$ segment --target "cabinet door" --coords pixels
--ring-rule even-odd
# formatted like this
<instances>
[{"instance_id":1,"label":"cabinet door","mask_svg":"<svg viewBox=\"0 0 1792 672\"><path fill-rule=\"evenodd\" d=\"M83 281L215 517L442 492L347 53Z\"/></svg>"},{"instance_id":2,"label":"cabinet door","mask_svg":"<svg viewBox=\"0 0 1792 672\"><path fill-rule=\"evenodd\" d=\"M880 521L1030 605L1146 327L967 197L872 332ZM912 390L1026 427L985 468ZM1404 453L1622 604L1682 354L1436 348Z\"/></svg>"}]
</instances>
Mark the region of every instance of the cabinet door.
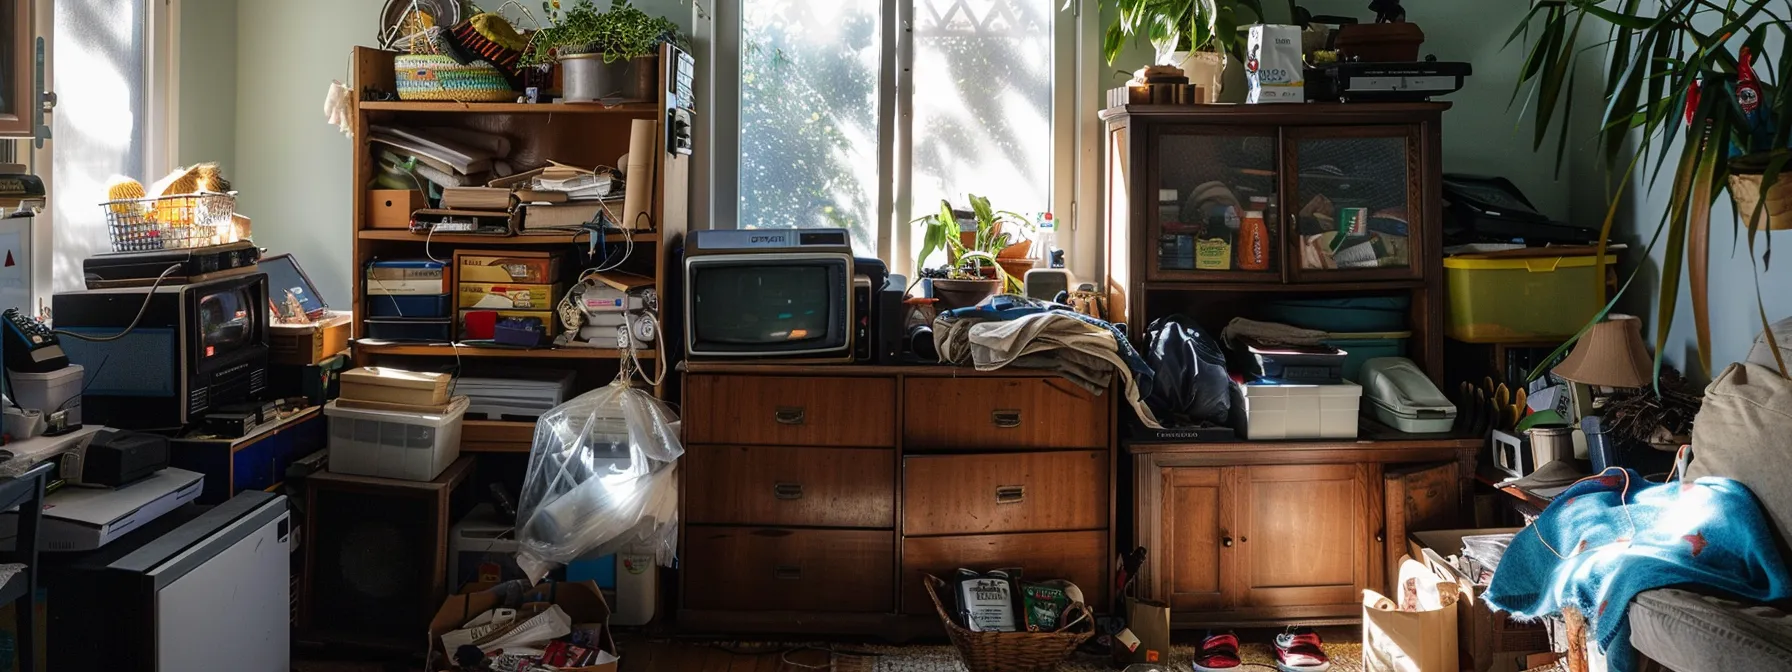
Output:
<instances>
[{"instance_id":1,"label":"cabinet door","mask_svg":"<svg viewBox=\"0 0 1792 672\"><path fill-rule=\"evenodd\" d=\"M1420 189L1423 156L1418 125L1292 128L1285 135L1291 165L1284 168L1284 188L1290 197L1283 202L1285 222L1291 229L1289 255L1296 282L1323 282L1413 279L1422 277L1426 236L1435 234L1440 223L1428 220Z\"/></svg>"},{"instance_id":2,"label":"cabinet door","mask_svg":"<svg viewBox=\"0 0 1792 672\"><path fill-rule=\"evenodd\" d=\"M1387 562L1387 586L1397 584L1401 558L1409 553L1407 538L1411 532L1452 529L1460 526L1464 506L1462 484L1457 464L1452 462L1417 466L1388 471L1383 476L1386 527L1384 556Z\"/></svg>"},{"instance_id":3,"label":"cabinet door","mask_svg":"<svg viewBox=\"0 0 1792 672\"><path fill-rule=\"evenodd\" d=\"M1373 530L1368 529L1373 465L1293 465L1243 467L1235 497L1239 511L1240 586L1242 607L1280 607L1357 604L1373 573L1381 570L1371 562Z\"/></svg>"},{"instance_id":4,"label":"cabinet door","mask_svg":"<svg viewBox=\"0 0 1792 672\"><path fill-rule=\"evenodd\" d=\"M0 0L0 137L15 137L30 136L32 129L31 105L35 100L32 92L34 68L33 25L31 15L32 0Z\"/></svg>"},{"instance_id":5,"label":"cabinet door","mask_svg":"<svg viewBox=\"0 0 1792 672\"><path fill-rule=\"evenodd\" d=\"M1221 128L1172 127L1153 129L1156 164L1147 166L1149 189L1133 197L1145 203L1148 239L1148 278L1154 280L1189 280L1226 282L1278 282L1282 279L1281 227L1276 226L1278 143L1274 128Z\"/></svg>"},{"instance_id":6,"label":"cabinet door","mask_svg":"<svg viewBox=\"0 0 1792 672\"><path fill-rule=\"evenodd\" d=\"M1238 543L1234 536L1234 498L1226 483L1238 471L1230 468L1163 468L1161 472L1160 550L1153 555L1163 564L1157 595L1175 610L1226 610L1236 606L1236 593L1230 589Z\"/></svg>"}]
</instances>

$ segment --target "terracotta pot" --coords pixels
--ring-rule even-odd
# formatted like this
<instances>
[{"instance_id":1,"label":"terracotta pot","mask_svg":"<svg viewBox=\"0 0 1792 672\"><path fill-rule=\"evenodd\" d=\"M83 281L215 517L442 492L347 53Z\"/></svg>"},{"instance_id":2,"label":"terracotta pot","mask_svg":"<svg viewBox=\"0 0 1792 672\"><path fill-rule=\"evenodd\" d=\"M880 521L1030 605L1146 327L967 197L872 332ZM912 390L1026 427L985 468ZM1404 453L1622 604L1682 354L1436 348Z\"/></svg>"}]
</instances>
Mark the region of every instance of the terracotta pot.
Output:
<instances>
[{"instance_id":1,"label":"terracotta pot","mask_svg":"<svg viewBox=\"0 0 1792 672\"><path fill-rule=\"evenodd\" d=\"M1024 281L1026 273L1034 268L1034 260L1022 258L1018 259L1003 258L998 260L1003 270L1018 281Z\"/></svg>"},{"instance_id":2,"label":"terracotta pot","mask_svg":"<svg viewBox=\"0 0 1792 672\"><path fill-rule=\"evenodd\" d=\"M990 279L934 279L932 283L934 296L937 300L934 307L939 312L974 306L983 300L1000 292L1003 281Z\"/></svg>"}]
</instances>

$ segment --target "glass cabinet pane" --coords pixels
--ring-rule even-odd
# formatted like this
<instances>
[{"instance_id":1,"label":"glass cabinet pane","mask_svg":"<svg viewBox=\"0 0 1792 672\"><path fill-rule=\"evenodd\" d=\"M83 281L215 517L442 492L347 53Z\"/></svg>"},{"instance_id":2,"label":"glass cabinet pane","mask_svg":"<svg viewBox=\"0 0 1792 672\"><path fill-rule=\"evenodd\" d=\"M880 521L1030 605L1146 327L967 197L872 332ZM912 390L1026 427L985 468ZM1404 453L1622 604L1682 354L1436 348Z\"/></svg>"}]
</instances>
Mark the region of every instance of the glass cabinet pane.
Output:
<instances>
[{"instance_id":1,"label":"glass cabinet pane","mask_svg":"<svg viewBox=\"0 0 1792 672\"><path fill-rule=\"evenodd\" d=\"M22 15L18 10L23 0L0 0L0 116L18 117L16 95L21 83L18 78L26 72L19 61L18 55L21 41L27 39L29 27L16 20Z\"/></svg>"},{"instance_id":2,"label":"glass cabinet pane","mask_svg":"<svg viewBox=\"0 0 1792 672\"><path fill-rule=\"evenodd\" d=\"M1277 141L1273 131L1247 131L1216 135L1165 133L1158 144L1157 192L1138 196L1156 199L1153 214L1155 241L1151 252L1157 277L1195 278L1242 274L1274 275L1280 272L1280 229L1277 225Z\"/></svg>"},{"instance_id":3,"label":"glass cabinet pane","mask_svg":"<svg viewBox=\"0 0 1792 672\"><path fill-rule=\"evenodd\" d=\"M1299 237L1296 262L1301 271L1403 269L1411 267L1417 241L1413 234L1408 138L1403 129L1395 136L1303 138L1297 140L1296 198L1289 205L1297 209L1295 223Z\"/></svg>"}]
</instances>

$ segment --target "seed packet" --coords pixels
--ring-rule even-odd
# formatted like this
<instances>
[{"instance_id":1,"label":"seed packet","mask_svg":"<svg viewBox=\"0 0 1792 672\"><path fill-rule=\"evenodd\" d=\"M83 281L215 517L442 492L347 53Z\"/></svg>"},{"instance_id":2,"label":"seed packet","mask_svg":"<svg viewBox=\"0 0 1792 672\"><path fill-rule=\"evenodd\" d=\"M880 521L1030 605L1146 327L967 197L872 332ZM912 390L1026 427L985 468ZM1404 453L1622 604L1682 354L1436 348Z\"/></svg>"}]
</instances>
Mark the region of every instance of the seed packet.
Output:
<instances>
[{"instance_id":1,"label":"seed packet","mask_svg":"<svg viewBox=\"0 0 1792 672\"><path fill-rule=\"evenodd\" d=\"M1026 630L1030 632L1052 632L1058 629L1061 618L1071 605L1071 601L1062 588L1044 583L1022 583L1022 590Z\"/></svg>"},{"instance_id":2,"label":"seed packet","mask_svg":"<svg viewBox=\"0 0 1792 672\"><path fill-rule=\"evenodd\" d=\"M958 604L958 615L966 628L974 632L1015 632L1020 630L1017 614L1016 589L1021 573L1020 568L1008 568L981 573L967 569L958 569L953 582Z\"/></svg>"}]
</instances>

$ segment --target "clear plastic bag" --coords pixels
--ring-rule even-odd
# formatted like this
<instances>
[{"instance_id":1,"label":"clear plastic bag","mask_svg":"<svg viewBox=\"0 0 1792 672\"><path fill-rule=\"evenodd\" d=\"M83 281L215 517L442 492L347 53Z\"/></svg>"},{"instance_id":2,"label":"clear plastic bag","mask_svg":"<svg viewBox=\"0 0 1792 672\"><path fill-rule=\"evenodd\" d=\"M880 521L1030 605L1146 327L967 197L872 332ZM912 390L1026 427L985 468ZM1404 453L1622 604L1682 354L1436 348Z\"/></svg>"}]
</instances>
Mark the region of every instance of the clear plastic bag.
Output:
<instances>
[{"instance_id":1,"label":"clear plastic bag","mask_svg":"<svg viewBox=\"0 0 1792 672\"><path fill-rule=\"evenodd\" d=\"M583 557L596 557L626 549L638 553L652 553L659 564L669 567L677 551L677 459L683 454L676 418L664 404L646 392L618 381L560 404L538 420L518 512L518 565L532 581L539 581L553 567Z\"/></svg>"}]
</instances>

